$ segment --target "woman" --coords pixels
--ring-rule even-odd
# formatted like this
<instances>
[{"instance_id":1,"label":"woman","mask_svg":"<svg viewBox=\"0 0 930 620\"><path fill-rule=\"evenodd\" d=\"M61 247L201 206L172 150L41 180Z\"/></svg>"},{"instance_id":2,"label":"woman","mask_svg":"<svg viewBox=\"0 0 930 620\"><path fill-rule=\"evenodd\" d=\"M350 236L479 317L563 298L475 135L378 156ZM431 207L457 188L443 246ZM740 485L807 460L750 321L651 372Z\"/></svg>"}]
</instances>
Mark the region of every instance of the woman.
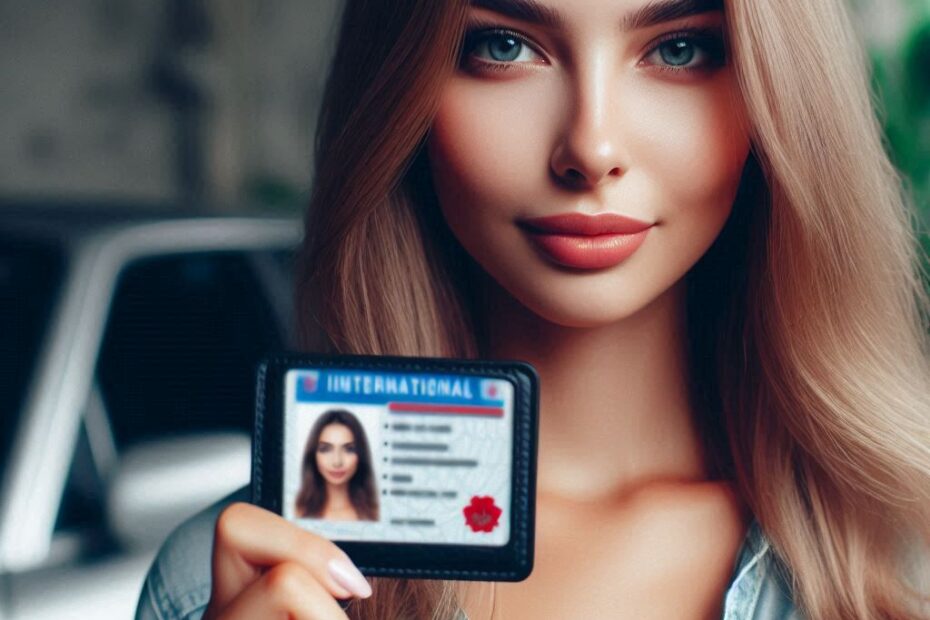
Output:
<instances>
[{"instance_id":1,"label":"woman","mask_svg":"<svg viewBox=\"0 0 930 620\"><path fill-rule=\"evenodd\" d=\"M927 311L913 230L872 111L864 59L841 0L457 0L349 1L318 128L316 176L298 287L306 343L320 324L333 352L525 359L536 365L541 381L536 560L531 578L519 583L473 584L373 579L374 592L346 567L337 547L247 505L224 506L215 530L211 592L198 592L207 618L263 617L285 612L299 618L742 618L928 618L926 591L917 580L930 537L930 374ZM360 596L343 612L336 599ZM168 599L190 595L178 587Z\"/></svg>"},{"instance_id":2,"label":"woman","mask_svg":"<svg viewBox=\"0 0 930 620\"><path fill-rule=\"evenodd\" d=\"M314 423L307 440L302 466L302 480L295 504L296 514L301 517L334 520L378 520L378 500L369 446L365 432L358 420L351 412L341 409L325 411Z\"/></svg>"}]
</instances>

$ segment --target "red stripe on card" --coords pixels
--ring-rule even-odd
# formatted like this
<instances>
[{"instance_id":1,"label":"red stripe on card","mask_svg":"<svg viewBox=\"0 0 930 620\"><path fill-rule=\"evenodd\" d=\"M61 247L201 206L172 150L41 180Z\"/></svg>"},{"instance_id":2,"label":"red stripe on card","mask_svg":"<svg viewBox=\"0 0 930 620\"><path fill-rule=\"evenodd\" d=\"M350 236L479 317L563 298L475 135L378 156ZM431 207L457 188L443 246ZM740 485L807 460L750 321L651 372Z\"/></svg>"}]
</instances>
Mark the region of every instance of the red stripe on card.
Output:
<instances>
[{"instance_id":1,"label":"red stripe on card","mask_svg":"<svg viewBox=\"0 0 930 620\"><path fill-rule=\"evenodd\" d=\"M476 406L450 405L444 405L421 403L406 403L390 402L388 406L389 411L393 413L414 413L437 414L457 414L491 416L503 417L503 409L498 407Z\"/></svg>"}]
</instances>

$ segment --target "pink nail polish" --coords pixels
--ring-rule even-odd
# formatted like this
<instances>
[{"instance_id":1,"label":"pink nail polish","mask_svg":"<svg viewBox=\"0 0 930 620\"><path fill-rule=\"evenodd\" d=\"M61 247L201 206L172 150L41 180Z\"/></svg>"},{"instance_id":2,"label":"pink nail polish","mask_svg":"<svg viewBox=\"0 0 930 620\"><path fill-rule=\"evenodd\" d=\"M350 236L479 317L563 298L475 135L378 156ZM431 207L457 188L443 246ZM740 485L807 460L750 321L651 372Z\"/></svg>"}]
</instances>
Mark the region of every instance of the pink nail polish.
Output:
<instances>
[{"instance_id":1,"label":"pink nail polish","mask_svg":"<svg viewBox=\"0 0 930 620\"><path fill-rule=\"evenodd\" d=\"M334 558L329 561L327 566L329 573L338 584L353 594L361 598L367 598L373 593L370 585L354 564L350 560L341 558Z\"/></svg>"}]
</instances>

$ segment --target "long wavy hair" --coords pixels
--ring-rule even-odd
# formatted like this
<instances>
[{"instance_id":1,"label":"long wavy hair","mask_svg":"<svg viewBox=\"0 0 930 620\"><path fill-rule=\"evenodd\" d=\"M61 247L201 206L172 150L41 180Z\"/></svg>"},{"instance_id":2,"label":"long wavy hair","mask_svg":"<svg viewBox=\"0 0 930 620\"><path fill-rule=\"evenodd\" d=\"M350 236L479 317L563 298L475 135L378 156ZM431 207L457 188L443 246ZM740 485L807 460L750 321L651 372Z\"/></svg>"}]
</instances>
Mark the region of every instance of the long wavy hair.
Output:
<instances>
[{"instance_id":1,"label":"long wavy hair","mask_svg":"<svg viewBox=\"0 0 930 620\"><path fill-rule=\"evenodd\" d=\"M725 0L729 54L752 124L752 149L732 215L717 241L686 277L693 396L706 441L717 458L720 475L733 481L767 534L803 613L815 619L927 618L926 587L908 567L906 549L925 551L930 539L930 304L923 283L915 217L884 149L870 94L867 62L843 0ZM445 79L456 66L468 6L464 0L348 0L318 127L314 187L298 271L298 302L304 346L346 353L473 357L482 353L482 308L470 289L475 267L440 218L422 149ZM455 582L374 579L374 596L348 607L354 619L452 618L457 608Z\"/></svg>"},{"instance_id":2,"label":"long wavy hair","mask_svg":"<svg viewBox=\"0 0 930 620\"><path fill-rule=\"evenodd\" d=\"M379 520L379 504L369 445L366 434L357 417L345 409L331 409L320 415L312 427L306 443L302 464L302 483L295 502L297 514L304 517L319 517L322 513L327 498L325 481L317 466L316 457L321 435L324 429L330 425L337 424L347 427L352 434L357 458L357 466L356 471L348 483L348 495L351 502L361 520Z\"/></svg>"}]
</instances>

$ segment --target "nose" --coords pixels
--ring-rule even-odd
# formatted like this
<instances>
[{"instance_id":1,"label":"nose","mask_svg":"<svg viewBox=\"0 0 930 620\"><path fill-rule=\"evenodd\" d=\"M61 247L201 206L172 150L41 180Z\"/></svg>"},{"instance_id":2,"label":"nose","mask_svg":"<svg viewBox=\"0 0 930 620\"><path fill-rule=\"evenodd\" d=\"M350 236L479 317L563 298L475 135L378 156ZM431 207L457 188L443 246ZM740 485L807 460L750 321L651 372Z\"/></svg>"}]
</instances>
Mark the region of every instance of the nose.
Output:
<instances>
[{"instance_id":1,"label":"nose","mask_svg":"<svg viewBox=\"0 0 930 620\"><path fill-rule=\"evenodd\" d=\"M551 154L550 167L553 175L559 184L572 189L590 189L595 188L621 176L626 168L619 132L617 102L613 100L609 63L594 63L588 65L591 69L575 76L571 84L571 95L568 99L560 134Z\"/></svg>"}]
</instances>

